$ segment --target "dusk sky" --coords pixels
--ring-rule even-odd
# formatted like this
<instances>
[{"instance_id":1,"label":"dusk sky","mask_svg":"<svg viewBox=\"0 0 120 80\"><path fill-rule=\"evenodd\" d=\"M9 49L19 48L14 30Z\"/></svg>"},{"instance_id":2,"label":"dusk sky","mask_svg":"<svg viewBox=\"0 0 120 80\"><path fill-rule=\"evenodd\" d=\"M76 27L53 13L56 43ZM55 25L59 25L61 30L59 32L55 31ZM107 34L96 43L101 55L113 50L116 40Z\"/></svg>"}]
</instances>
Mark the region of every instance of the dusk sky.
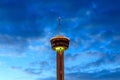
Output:
<instances>
[{"instance_id":1,"label":"dusk sky","mask_svg":"<svg viewBox=\"0 0 120 80\"><path fill-rule=\"evenodd\" d=\"M65 51L64 55L65 57L65 80L120 80L120 0L0 0L0 80L56 80L56 52L51 49L50 39L58 34L57 30L58 22L57 18L60 16L61 18L61 34L69 38L70 42L69 49Z\"/></svg>"}]
</instances>

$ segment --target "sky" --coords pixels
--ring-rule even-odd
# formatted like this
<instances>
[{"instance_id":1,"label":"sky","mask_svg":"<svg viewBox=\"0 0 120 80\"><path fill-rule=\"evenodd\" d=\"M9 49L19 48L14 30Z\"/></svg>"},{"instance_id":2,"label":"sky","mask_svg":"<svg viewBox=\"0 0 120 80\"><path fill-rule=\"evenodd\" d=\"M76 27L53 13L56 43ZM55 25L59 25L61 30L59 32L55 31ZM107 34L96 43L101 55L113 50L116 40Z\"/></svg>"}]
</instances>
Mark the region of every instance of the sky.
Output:
<instances>
[{"instance_id":1,"label":"sky","mask_svg":"<svg viewBox=\"0 0 120 80\"><path fill-rule=\"evenodd\" d=\"M69 38L70 40L69 49L64 52L65 63L65 80L120 80L120 0L0 0L0 80L56 80L56 52L51 49L50 39L58 34L57 30L58 22L57 18L60 16L61 18L61 29L60 27L61 34Z\"/></svg>"}]
</instances>

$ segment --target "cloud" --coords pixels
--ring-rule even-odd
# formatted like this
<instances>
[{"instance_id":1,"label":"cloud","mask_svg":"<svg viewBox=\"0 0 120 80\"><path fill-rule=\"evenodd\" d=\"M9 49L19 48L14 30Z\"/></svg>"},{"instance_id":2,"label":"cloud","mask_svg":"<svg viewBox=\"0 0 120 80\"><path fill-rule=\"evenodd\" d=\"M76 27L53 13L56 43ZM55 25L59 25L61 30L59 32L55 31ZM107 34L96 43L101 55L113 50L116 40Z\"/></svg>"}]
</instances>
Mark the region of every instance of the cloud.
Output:
<instances>
[{"instance_id":1,"label":"cloud","mask_svg":"<svg viewBox=\"0 0 120 80\"><path fill-rule=\"evenodd\" d=\"M81 72L85 72L90 73L88 72L92 73L99 72L103 70L114 71L116 69L120 68L119 61L120 63L119 57L120 57L119 53L107 53L101 52L103 53L96 51L90 51L88 52L84 52L77 54L73 54L67 53L67 55L65 55L65 67L66 73L77 71ZM70 65L72 66L67 66Z\"/></svg>"},{"instance_id":2,"label":"cloud","mask_svg":"<svg viewBox=\"0 0 120 80\"><path fill-rule=\"evenodd\" d=\"M11 69L14 70L22 70L22 67L18 66L11 66Z\"/></svg>"},{"instance_id":3,"label":"cloud","mask_svg":"<svg viewBox=\"0 0 120 80\"><path fill-rule=\"evenodd\" d=\"M29 69L25 69L25 73L26 72L29 74L36 75L40 75L41 74L41 70L39 69L35 69L27 68Z\"/></svg>"},{"instance_id":4,"label":"cloud","mask_svg":"<svg viewBox=\"0 0 120 80\"><path fill-rule=\"evenodd\" d=\"M30 63L29 64L30 68L31 67L35 66L33 67L39 66L37 67L41 68L41 70L45 70L49 69L50 65L51 64L47 61L35 61Z\"/></svg>"},{"instance_id":5,"label":"cloud","mask_svg":"<svg viewBox=\"0 0 120 80\"><path fill-rule=\"evenodd\" d=\"M50 77L43 79L44 78L39 78L35 80L56 80L56 78L54 77Z\"/></svg>"},{"instance_id":6,"label":"cloud","mask_svg":"<svg viewBox=\"0 0 120 80\"><path fill-rule=\"evenodd\" d=\"M49 43L50 37L46 36L47 37L44 37L40 38L42 37L36 38L27 38L21 37L19 36L15 37L8 35L0 35L0 56L9 56L13 57L11 56L16 57L21 57L19 56L24 57L25 57L28 52L32 52L30 53L37 52L39 54L43 53L43 52L45 53L46 51L46 53L50 51L49 49L50 47L50 41Z\"/></svg>"},{"instance_id":7,"label":"cloud","mask_svg":"<svg viewBox=\"0 0 120 80\"><path fill-rule=\"evenodd\" d=\"M116 72L103 71L96 73L78 73L80 72L66 74L66 78L65 76L66 80L82 80L80 79L85 80L103 80L108 79L106 80L111 80L116 79L114 80L119 80L119 76L120 72L118 72L120 71ZM99 75L99 76L98 77L98 75Z\"/></svg>"},{"instance_id":8,"label":"cloud","mask_svg":"<svg viewBox=\"0 0 120 80\"><path fill-rule=\"evenodd\" d=\"M51 63L48 61L43 61L39 60L39 61L30 62L27 68L25 68L22 70L28 74L37 75L43 75L50 76L51 73L51 76L54 72L55 67L54 69L52 65L51 67ZM47 73L50 75L46 75L46 71Z\"/></svg>"},{"instance_id":9,"label":"cloud","mask_svg":"<svg viewBox=\"0 0 120 80\"><path fill-rule=\"evenodd\" d=\"M18 37L12 37L8 35L0 35L0 56L17 56L15 57L19 56L17 57L22 56L26 56L24 55L25 47L27 42L24 38ZM6 51L7 51L7 52L6 53Z\"/></svg>"},{"instance_id":10,"label":"cloud","mask_svg":"<svg viewBox=\"0 0 120 80\"><path fill-rule=\"evenodd\" d=\"M120 77L119 76L120 72L119 71L115 72L103 71L95 73L85 73L77 72L65 74L65 80L82 80L80 79L85 80L103 80L108 79L106 80L111 80L116 79L114 80L119 80ZM48 77L44 79L40 78L36 79L37 80L54 80L57 78L53 77Z\"/></svg>"}]
</instances>

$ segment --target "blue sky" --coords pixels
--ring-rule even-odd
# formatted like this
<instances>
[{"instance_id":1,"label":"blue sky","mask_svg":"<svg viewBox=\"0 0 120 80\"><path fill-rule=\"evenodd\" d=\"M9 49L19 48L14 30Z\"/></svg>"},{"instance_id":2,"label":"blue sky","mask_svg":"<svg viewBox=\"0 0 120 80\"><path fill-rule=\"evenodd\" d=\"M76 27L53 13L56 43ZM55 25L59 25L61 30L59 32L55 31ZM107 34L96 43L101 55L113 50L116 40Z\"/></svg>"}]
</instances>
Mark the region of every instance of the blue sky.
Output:
<instances>
[{"instance_id":1,"label":"blue sky","mask_svg":"<svg viewBox=\"0 0 120 80\"><path fill-rule=\"evenodd\" d=\"M64 54L65 58L65 80L120 80L120 9L119 0L0 0L0 80L56 80L56 55L55 51L52 51L50 43L51 38L57 35L57 26L58 24L57 19L60 15L61 19L61 34L66 36L70 39L70 43L69 48Z\"/></svg>"}]
</instances>

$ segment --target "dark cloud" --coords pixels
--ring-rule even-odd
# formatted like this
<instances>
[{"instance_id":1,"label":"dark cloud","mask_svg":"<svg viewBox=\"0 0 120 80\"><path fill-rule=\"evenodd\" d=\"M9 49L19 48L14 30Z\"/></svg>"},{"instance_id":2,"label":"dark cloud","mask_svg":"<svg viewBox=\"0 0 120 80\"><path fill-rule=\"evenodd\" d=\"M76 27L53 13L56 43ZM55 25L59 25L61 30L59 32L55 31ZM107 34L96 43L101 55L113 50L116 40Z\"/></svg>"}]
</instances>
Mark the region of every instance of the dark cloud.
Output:
<instances>
[{"instance_id":1,"label":"dark cloud","mask_svg":"<svg viewBox=\"0 0 120 80\"><path fill-rule=\"evenodd\" d=\"M25 69L24 71L29 74L35 75L39 75L43 72L39 69L27 68L29 69Z\"/></svg>"},{"instance_id":2,"label":"dark cloud","mask_svg":"<svg viewBox=\"0 0 120 80\"><path fill-rule=\"evenodd\" d=\"M120 71L116 72L102 71L101 72L95 73L78 73L80 72L66 74L66 80L82 80L80 79L85 80L107 80L105 79L110 80L119 80L120 77L119 76L120 72L118 72Z\"/></svg>"},{"instance_id":3,"label":"dark cloud","mask_svg":"<svg viewBox=\"0 0 120 80\"><path fill-rule=\"evenodd\" d=\"M19 66L12 66L11 69L16 70L21 70L23 68Z\"/></svg>"},{"instance_id":4,"label":"dark cloud","mask_svg":"<svg viewBox=\"0 0 120 80\"><path fill-rule=\"evenodd\" d=\"M56 80L56 78L54 77L49 77L44 79L40 78L36 79L37 80Z\"/></svg>"},{"instance_id":5,"label":"dark cloud","mask_svg":"<svg viewBox=\"0 0 120 80\"><path fill-rule=\"evenodd\" d=\"M87 73L91 72L93 73L98 72L103 70L107 70L111 72L112 71L116 72L116 69L118 69L120 65L119 66L120 59L119 61L120 56L119 53L112 53L114 52L109 53L105 53L94 51L89 52L91 51L87 52L85 52L77 54L71 55L73 54L67 53L69 54L65 55L65 63L66 63L65 67L65 71L68 73L73 71L74 73L74 71L83 72L89 72ZM70 66L68 66L67 63L70 64L72 65ZM86 58L87 60L87 61L85 60ZM74 63L74 65L71 64ZM77 65L76 63L77 61Z\"/></svg>"},{"instance_id":6,"label":"dark cloud","mask_svg":"<svg viewBox=\"0 0 120 80\"><path fill-rule=\"evenodd\" d=\"M50 63L49 63L46 61L38 61L40 62L36 61L34 62L29 63L29 67L23 70L25 72L29 74L38 75L42 74L43 72L50 69ZM54 69L49 70L52 71Z\"/></svg>"},{"instance_id":7,"label":"dark cloud","mask_svg":"<svg viewBox=\"0 0 120 80\"><path fill-rule=\"evenodd\" d=\"M26 3L29 1L25 0L18 1L16 0L11 0L13 1L7 0L9 1L4 2L6 1L1 2L0 11L1 9L0 19L1 21L0 34L5 34L13 36L29 37L35 37L33 36L37 37L41 35L42 34L44 34L44 27L45 26L41 25L43 18L41 16L43 15L39 14L38 14L40 10L37 8L39 8L40 5L35 7L35 5L38 3L32 3L34 4ZM33 9L31 8L32 13L31 11L30 13L29 7L31 7L33 4ZM34 9L38 9L37 11L36 13Z\"/></svg>"},{"instance_id":8,"label":"dark cloud","mask_svg":"<svg viewBox=\"0 0 120 80\"><path fill-rule=\"evenodd\" d=\"M119 58L120 58L120 54L119 53L102 54L102 56L97 60L95 62L92 62L86 65L86 66L84 66L84 68L89 68L89 67L99 67L103 65L108 65L108 66L111 65L111 68L117 69L119 67L119 62L120 62ZM111 71L111 69L108 68ZM114 65L116 65L115 67ZM107 67L107 66L106 67ZM117 66L118 66L118 67ZM102 68L101 68L102 69ZM103 68L104 69L104 68ZM106 69L107 69L107 68Z\"/></svg>"},{"instance_id":9,"label":"dark cloud","mask_svg":"<svg viewBox=\"0 0 120 80\"><path fill-rule=\"evenodd\" d=\"M65 80L82 80L80 79L85 80L107 80L105 79L110 80L119 80L120 77L119 76L120 72L119 71L115 72L103 71L96 73L84 73L76 72L65 74ZM40 78L36 79L37 80L55 80L55 77L49 77L44 79Z\"/></svg>"},{"instance_id":10,"label":"dark cloud","mask_svg":"<svg viewBox=\"0 0 120 80\"><path fill-rule=\"evenodd\" d=\"M47 61L40 61L38 62L37 60L36 62L32 62L28 65L33 66L39 66L43 71L43 69L47 69L50 65L51 64Z\"/></svg>"},{"instance_id":11,"label":"dark cloud","mask_svg":"<svg viewBox=\"0 0 120 80\"><path fill-rule=\"evenodd\" d=\"M0 16L1 16L1 22L2 22L0 30L1 34L7 34L17 36L28 37L32 37L43 36L44 32L44 28L48 25L52 25L55 20L58 16L65 16L67 19L67 15L69 17L81 17L83 16L78 16L75 14L81 14L81 13L85 14L83 8L85 9L89 9L89 6L91 6L93 2L97 4L99 4L99 6L102 6L102 3L108 3L108 1L98 1L99 3L92 1L88 0L84 0L78 1L77 2L72 0L70 1L67 0L63 1L47 1L49 0L41 1L37 1L39 0L34 1L30 0L31 1L25 0L18 1L16 0L7 0L9 1L4 0L6 1L1 1L1 5L0 8L1 12L2 12ZM96 17L93 17L91 21L91 18L89 22L89 20L85 20L82 24L84 23L85 24L91 23L100 25L101 23L103 24L107 24L113 22L118 23L119 20L117 20L119 16L119 9L116 10L115 11L116 7L115 8L112 9L112 7L109 11L105 12L106 10L104 11L100 14L95 13ZM115 4L119 1L110 1L108 6L107 4L106 6L110 7L110 3L112 5L118 6ZM80 29L77 30L80 30L81 28L83 26L79 25ZM46 26L44 23L45 21L47 24ZM83 19L82 20L86 19L86 17L82 17L85 18ZM80 9L82 11L79 13ZM99 10L101 10L100 8ZM98 13L100 13L99 11ZM66 26L65 24L64 26ZM83 27L85 27L84 25ZM60 4L57 4L58 3ZM79 22L77 21L80 24Z\"/></svg>"}]
</instances>

